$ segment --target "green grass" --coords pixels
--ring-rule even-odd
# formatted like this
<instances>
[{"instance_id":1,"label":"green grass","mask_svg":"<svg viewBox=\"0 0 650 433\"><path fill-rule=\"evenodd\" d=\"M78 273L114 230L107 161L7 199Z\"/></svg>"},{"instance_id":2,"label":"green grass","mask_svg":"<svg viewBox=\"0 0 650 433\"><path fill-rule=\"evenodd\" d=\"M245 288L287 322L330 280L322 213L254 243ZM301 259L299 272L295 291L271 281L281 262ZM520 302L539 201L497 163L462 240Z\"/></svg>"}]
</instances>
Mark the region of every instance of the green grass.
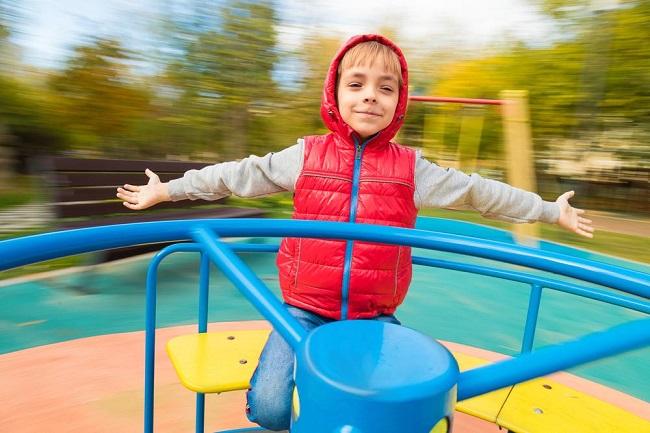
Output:
<instances>
[{"instance_id":1,"label":"green grass","mask_svg":"<svg viewBox=\"0 0 650 433\"><path fill-rule=\"evenodd\" d=\"M10 181L7 185L0 186L0 210L3 209L31 202L39 198L40 194L36 185L36 180L29 176L17 176Z\"/></svg>"},{"instance_id":2,"label":"green grass","mask_svg":"<svg viewBox=\"0 0 650 433\"><path fill-rule=\"evenodd\" d=\"M225 203L227 206L244 207L253 207L262 209L266 212L266 216L270 218L291 218L293 211L293 198L291 193L282 193L269 196L250 199L235 197L229 197Z\"/></svg>"}]
</instances>

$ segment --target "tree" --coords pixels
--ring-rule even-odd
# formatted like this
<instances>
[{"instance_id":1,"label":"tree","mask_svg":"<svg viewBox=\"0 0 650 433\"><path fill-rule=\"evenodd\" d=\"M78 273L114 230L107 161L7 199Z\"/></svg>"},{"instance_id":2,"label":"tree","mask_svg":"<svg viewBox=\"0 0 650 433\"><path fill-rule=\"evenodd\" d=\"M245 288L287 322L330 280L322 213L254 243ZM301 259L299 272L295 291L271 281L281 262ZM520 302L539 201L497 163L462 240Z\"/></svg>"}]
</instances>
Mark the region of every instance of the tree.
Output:
<instances>
[{"instance_id":1,"label":"tree","mask_svg":"<svg viewBox=\"0 0 650 433\"><path fill-rule=\"evenodd\" d=\"M96 38L91 40L90 44L76 47L64 70L52 77L50 84L55 93L61 98L61 119L72 133L76 147L91 148L105 152L113 152L122 147L129 133L131 125L138 119L147 116L150 110L149 97L147 90L141 88L141 83L136 83L129 73L128 62L132 58L132 54L126 50L116 40Z\"/></svg>"},{"instance_id":2,"label":"tree","mask_svg":"<svg viewBox=\"0 0 650 433\"><path fill-rule=\"evenodd\" d=\"M212 149L217 148L224 159L243 157L248 150L254 150L268 142L259 129L265 127L264 117L269 115L278 96L272 74L277 58L275 26L278 22L271 2L239 1L229 2L221 7L213 25L201 25L191 28L178 24L185 34L182 54L169 64L166 74L168 83L180 93L177 97L177 113L185 120L188 127L195 128L194 138L200 147Z\"/></svg>"}]
</instances>

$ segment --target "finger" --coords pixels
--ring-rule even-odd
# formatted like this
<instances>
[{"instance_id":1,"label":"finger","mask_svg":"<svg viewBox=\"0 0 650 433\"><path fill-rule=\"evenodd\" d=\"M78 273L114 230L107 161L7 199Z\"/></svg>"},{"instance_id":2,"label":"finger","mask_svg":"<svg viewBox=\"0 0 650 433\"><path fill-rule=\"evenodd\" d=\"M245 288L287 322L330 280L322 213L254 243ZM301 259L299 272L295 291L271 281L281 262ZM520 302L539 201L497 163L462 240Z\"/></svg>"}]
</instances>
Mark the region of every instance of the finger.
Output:
<instances>
[{"instance_id":1,"label":"finger","mask_svg":"<svg viewBox=\"0 0 650 433\"><path fill-rule=\"evenodd\" d=\"M580 229L577 229L575 232L578 234L588 238L593 238L593 234L589 232L584 231Z\"/></svg>"},{"instance_id":2,"label":"finger","mask_svg":"<svg viewBox=\"0 0 650 433\"><path fill-rule=\"evenodd\" d=\"M118 193L117 197L125 202L127 202L131 204L139 204L139 201L137 197L133 197L120 195Z\"/></svg>"},{"instance_id":3,"label":"finger","mask_svg":"<svg viewBox=\"0 0 650 433\"><path fill-rule=\"evenodd\" d=\"M568 200L574 196L575 192L573 191L568 191L559 196L558 199Z\"/></svg>"},{"instance_id":4,"label":"finger","mask_svg":"<svg viewBox=\"0 0 650 433\"><path fill-rule=\"evenodd\" d=\"M586 211L582 209L574 208L577 214L580 215L585 213Z\"/></svg>"},{"instance_id":5,"label":"finger","mask_svg":"<svg viewBox=\"0 0 650 433\"><path fill-rule=\"evenodd\" d=\"M121 194L127 196L133 196L135 193L128 191L120 187L118 187L117 190L118 195Z\"/></svg>"},{"instance_id":6,"label":"finger","mask_svg":"<svg viewBox=\"0 0 650 433\"><path fill-rule=\"evenodd\" d=\"M128 208L133 210L137 210L139 209L139 205L130 203L128 202L123 202L123 205Z\"/></svg>"},{"instance_id":7,"label":"finger","mask_svg":"<svg viewBox=\"0 0 650 433\"><path fill-rule=\"evenodd\" d=\"M583 217L579 217L578 219L579 223L588 224L592 224L592 220Z\"/></svg>"},{"instance_id":8,"label":"finger","mask_svg":"<svg viewBox=\"0 0 650 433\"><path fill-rule=\"evenodd\" d=\"M594 232L594 228L592 226L584 224L580 224L579 223L578 228L584 231L592 233Z\"/></svg>"},{"instance_id":9,"label":"finger","mask_svg":"<svg viewBox=\"0 0 650 433\"><path fill-rule=\"evenodd\" d=\"M125 184L123 188L129 191L136 192L140 192L140 186L131 185L129 184Z\"/></svg>"},{"instance_id":10,"label":"finger","mask_svg":"<svg viewBox=\"0 0 650 433\"><path fill-rule=\"evenodd\" d=\"M140 202L139 201L138 197L133 195L129 195L118 193L117 196L120 199L126 202L128 202L133 204L137 204Z\"/></svg>"},{"instance_id":11,"label":"finger","mask_svg":"<svg viewBox=\"0 0 650 433\"><path fill-rule=\"evenodd\" d=\"M147 168L145 171L145 173L149 178L150 179L158 180L159 179L158 175L154 173L154 172Z\"/></svg>"}]
</instances>

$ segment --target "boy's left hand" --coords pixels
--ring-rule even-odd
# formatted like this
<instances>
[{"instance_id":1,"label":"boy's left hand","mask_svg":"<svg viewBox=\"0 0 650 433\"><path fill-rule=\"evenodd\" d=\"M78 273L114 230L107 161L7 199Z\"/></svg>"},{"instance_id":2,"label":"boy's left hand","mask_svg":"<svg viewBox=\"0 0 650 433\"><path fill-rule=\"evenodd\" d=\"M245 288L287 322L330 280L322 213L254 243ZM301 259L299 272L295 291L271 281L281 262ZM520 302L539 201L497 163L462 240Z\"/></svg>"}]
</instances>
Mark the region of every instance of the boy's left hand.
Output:
<instances>
[{"instance_id":1,"label":"boy's left hand","mask_svg":"<svg viewBox=\"0 0 650 433\"><path fill-rule=\"evenodd\" d=\"M593 238L594 229L592 225L592 221L581 216L586 212L582 209L578 209L571 206L568 201L575 194L574 191L568 191L558 197L556 201L560 209L560 215L557 224L567 230L589 238Z\"/></svg>"}]
</instances>

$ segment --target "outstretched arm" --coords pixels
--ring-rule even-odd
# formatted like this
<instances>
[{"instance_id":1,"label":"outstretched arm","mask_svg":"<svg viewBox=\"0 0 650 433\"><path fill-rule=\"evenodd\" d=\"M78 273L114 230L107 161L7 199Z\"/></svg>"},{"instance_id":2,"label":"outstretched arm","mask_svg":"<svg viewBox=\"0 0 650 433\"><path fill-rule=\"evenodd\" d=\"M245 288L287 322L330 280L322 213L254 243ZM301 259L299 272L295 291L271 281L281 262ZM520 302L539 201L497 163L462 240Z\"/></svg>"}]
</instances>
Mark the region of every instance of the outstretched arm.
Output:
<instances>
[{"instance_id":1,"label":"outstretched arm","mask_svg":"<svg viewBox=\"0 0 650 433\"><path fill-rule=\"evenodd\" d=\"M594 229L592 225L592 221L582 216L585 212L583 209L574 208L569 204L568 200L574 196L574 191L568 191L559 196L556 201L560 209L560 214L557 223L558 225L567 230L586 237L593 238Z\"/></svg>"},{"instance_id":2,"label":"outstretched arm","mask_svg":"<svg viewBox=\"0 0 650 433\"><path fill-rule=\"evenodd\" d=\"M159 176L149 169L145 169L145 173L149 179L148 184L140 186L125 184L123 188L118 186L117 193L117 197L123 200L123 204L128 208L134 210L140 210L148 208L162 202L171 200L169 195L168 184L160 181Z\"/></svg>"},{"instance_id":3,"label":"outstretched arm","mask_svg":"<svg viewBox=\"0 0 650 433\"><path fill-rule=\"evenodd\" d=\"M262 157L252 155L239 161L225 162L207 166L199 170L189 170L180 178L162 183L157 175L150 170L144 172L150 178L146 185L137 186L128 184L117 189L117 197L123 200L123 205L130 209L137 210L145 209L165 201L175 201L189 199L217 200L232 195L251 198L284 191L293 191L296 179L300 170L303 156L303 141L299 140L297 144L276 153L272 152Z\"/></svg>"},{"instance_id":4,"label":"outstretched arm","mask_svg":"<svg viewBox=\"0 0 650 433\"><path fill-rule=\"evenodd\" d=\"M457 170L443 168L420 157L416 164L416 185L415 198L417 207L465 208L469 207L480 212L484 216L517 223L538 221L557 224L567 230L589 238L593 237L592 221L582 216L586 211L571 206L568 201L574 194L573 190L563 194L554 202L544 201L539 195L516 188L501 182L483 178L477 174L467 175Z\"/></svg>"}]
</instances>

